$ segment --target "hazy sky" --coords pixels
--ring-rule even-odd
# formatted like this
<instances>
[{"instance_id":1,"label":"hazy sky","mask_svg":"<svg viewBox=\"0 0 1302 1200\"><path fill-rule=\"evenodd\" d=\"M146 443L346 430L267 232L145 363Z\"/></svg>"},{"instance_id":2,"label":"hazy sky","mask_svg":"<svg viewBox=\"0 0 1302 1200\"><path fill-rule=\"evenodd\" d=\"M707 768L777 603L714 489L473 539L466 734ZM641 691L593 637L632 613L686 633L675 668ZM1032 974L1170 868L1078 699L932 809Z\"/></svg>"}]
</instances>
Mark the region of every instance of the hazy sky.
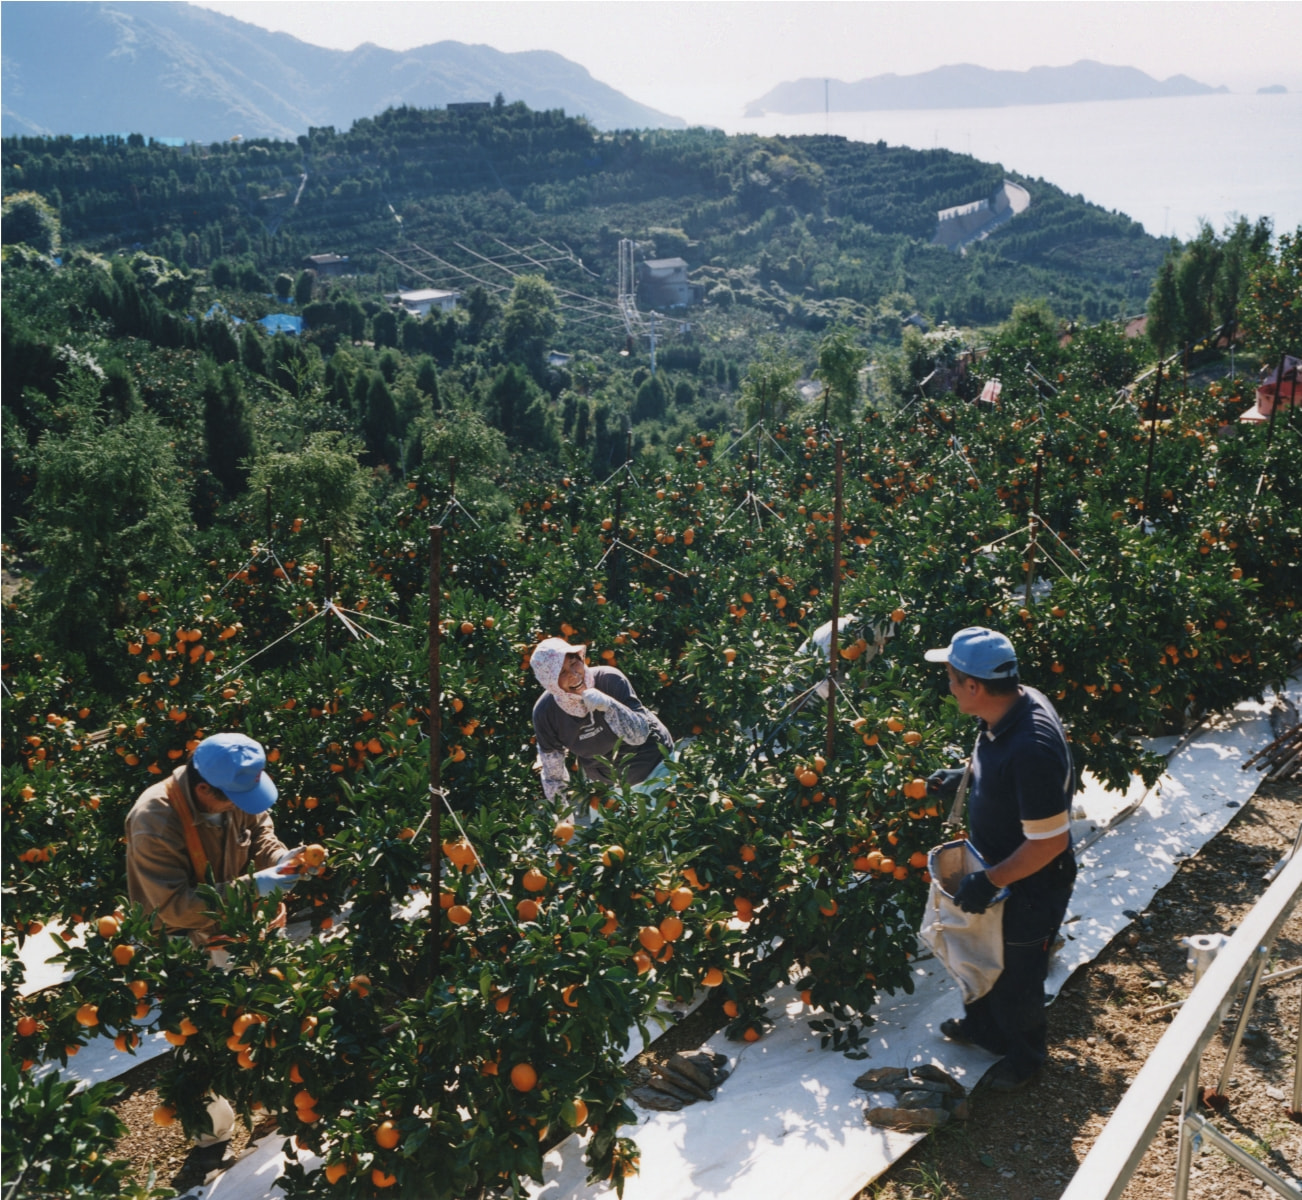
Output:
<instances>
[{"instance_id":1,"label":"hazy sky","mask_svg":"<svg viewBox=\"0 0 1302 1200\"><path fill-rule=\"evenodd\" d=\"M1069 4L1044 0L994 3L931 0L897 3L808 0L601 0L592 3L549 0L216 0L202 6L323 46L349 50L367 41L399 50L447 39L489 45L503 51L551 49L583 65L597 78L645 104L691 119L739 113L744 104L784 80L810 76L854 80L883 73L910 74L957 62L1007 69L1065 65L1083 58L1139 68L1160 79L1182 73L1209 84L1250 92L1275 82L1302 91L1302 4L1294 0L1261 3L1083 0Z\"/></svg>"}]
</instances>

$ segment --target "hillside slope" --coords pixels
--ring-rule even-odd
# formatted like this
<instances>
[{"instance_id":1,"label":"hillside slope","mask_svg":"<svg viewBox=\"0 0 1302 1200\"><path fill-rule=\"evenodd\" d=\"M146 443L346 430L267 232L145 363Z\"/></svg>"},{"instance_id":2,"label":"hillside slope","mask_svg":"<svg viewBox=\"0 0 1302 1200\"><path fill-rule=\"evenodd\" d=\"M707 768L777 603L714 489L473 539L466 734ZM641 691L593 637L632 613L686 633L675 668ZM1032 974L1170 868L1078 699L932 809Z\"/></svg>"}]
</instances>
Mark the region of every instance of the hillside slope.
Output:
<instances>
[{"instance_id":1,"label":"hillside slope","mask_svg":"<svg viewBox=\"0 0 1302 1200\"><path fill-rule=\"evenodd\" d=\"M202 141L224 140L233 136L293 138L316 126L347 127L353 120L398 105L441 106L451 102L489 101L498 93L542 110L558 108L587 118L599 128L683 127L683 121L633 101L558 54L542 50L510 54L446 40L401 53L368 44L347 52L327 49L186 3L36 2L3 6L4 134L128 134Z\"/></svg>"}]
</instances>

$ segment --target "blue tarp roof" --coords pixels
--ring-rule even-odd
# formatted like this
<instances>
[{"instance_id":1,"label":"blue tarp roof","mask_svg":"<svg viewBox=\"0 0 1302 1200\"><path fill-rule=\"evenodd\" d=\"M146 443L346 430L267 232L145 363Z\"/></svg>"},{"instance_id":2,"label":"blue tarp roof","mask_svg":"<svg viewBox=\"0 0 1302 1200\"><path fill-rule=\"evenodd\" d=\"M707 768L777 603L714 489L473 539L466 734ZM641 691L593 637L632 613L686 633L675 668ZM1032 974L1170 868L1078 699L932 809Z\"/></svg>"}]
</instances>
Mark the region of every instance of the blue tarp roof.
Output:
<instances>
[{"instance_id":1,"label":"blue tarp roof","mask_svg":"<svg viewBox=\"0 0 1302 1200\"><path fill-rule=\"evenodd\" d=\"M261 319L260 323L262 327L272 334L283 333L295 335L301 335L303 327L303 317L290 314L271 314Z\"/></svg>"}]
</instances>

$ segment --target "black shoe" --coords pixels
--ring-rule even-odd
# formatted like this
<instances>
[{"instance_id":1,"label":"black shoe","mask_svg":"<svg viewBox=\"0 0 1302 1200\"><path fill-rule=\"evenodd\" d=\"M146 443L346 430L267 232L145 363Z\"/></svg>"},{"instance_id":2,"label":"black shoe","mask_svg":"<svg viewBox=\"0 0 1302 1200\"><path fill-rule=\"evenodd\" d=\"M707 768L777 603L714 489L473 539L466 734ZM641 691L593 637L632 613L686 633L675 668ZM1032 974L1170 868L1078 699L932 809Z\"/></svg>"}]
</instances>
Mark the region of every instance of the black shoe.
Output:
<instances>
[{"instance_id":1,"label":"black shoe","mask_svg":"<svg viewBox=\"0 0 1302 1200\"><path fill-rule=\"evenodd\" d=\"M992 1091L1003 1094L1019 1092L1031 1084L1038 1078L1040 1071L1038 1067L1028 1069L1011 1067L1005 1059L994 1066L981 1082Z\"/></svg>"}]
</instances>

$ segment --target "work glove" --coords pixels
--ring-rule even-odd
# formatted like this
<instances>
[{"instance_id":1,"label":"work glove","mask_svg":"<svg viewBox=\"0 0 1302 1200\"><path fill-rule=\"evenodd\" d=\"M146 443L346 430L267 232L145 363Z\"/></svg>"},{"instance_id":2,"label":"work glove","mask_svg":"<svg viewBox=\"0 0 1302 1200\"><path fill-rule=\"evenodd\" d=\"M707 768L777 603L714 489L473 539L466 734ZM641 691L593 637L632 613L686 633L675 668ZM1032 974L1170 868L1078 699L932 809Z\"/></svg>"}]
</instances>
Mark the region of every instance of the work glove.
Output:
<instances>
[{"instance_id":1,"label":"work glove","mask_svg":"<svg viewBox=\"0 0 1302 1200\"><path fill-rule=\"evenodd\" d=\"M954 896L955 903L965 912L972 914L980 914L985 912L999 889L990 880L986 871L976 871L964 876Z\"/></svg>"},{"instance_id":2,"label":"work glove","mask_svg":"<svg viewBox=\"0 0 1302 1200\"><path fill-rule=\"evenodd\" d=\"M597 688L586 688L581 697L585 704L590 710L601 711L609 710L612 706L612 698Z\"/></svg>"},{"instance_id":3,"label":"work glove","mask_svg":"<svg viewBox=\"0 0 1302 1200\"><path fill-rule=\"evenodd\" d=\"M284 852L276 865L275 870L284 876L308 875L313 876L320 874L324 867L324 857L318 865L310 865L306 860L306 847L302 846Z\"/></svg>"},{"instance_id":4,"label":"work glove","mask_svg":"<svg viewBox=\"0 0 1302 1200\"><path fill-rule=\"evenodd\" d=\"M927 778L927 794L946 797L951 797L956 794L965 772L963 768L937 770Z\"/></svg>"}]
</instances>

